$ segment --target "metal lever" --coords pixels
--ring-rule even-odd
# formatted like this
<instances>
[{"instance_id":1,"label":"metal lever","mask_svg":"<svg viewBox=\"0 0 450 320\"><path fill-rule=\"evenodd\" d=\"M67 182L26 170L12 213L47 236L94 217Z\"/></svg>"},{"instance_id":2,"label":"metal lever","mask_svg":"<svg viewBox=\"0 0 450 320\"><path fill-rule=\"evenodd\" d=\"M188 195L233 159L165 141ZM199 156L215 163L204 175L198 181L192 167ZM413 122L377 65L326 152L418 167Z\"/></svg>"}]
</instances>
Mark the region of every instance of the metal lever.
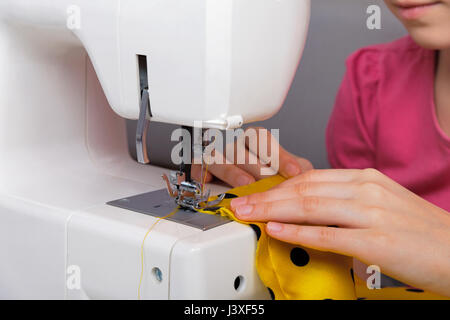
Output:
<instances>
[{"instance_id":1,"label":"metal lever","mask_svg":"<svg viewBox=\"0 0 450 320\"><path fill-rule=\"evenodd\" d=\"M148 164L149 162L146 139L149 126L149 120L148 120L151 116L150 107L149 94L148 89L143 89L141 94L140 111L137 127L136 134L136 143L137 159L139 163L144 164Z\"/></svg>"}]
</instances>

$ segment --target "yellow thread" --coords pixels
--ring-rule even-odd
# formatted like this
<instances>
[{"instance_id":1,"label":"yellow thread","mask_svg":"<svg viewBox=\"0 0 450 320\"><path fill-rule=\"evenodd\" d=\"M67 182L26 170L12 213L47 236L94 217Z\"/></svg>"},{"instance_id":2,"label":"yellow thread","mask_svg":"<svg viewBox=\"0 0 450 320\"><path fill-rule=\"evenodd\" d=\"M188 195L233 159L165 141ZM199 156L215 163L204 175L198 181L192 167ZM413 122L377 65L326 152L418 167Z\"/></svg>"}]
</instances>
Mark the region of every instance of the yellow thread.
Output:
<instances>
[{"instance_id":1,"label":"yellow thread","mask_svg":"<svg viewBox=\"0 0 450 320\"><path fill-rule=\"evenodd\" d=\"M143 255L145 241L148 235L151 231L160 221L169 217L177 212L179 208L179 206L177 206L171 213L163 217L158 218L148 230L143 239L141 247L141 271L139 284L138 291L138 300L142 299L141 298L140 294L142 281L143 280L144 266L144 253Z\"/></svg>"}]
</instances>

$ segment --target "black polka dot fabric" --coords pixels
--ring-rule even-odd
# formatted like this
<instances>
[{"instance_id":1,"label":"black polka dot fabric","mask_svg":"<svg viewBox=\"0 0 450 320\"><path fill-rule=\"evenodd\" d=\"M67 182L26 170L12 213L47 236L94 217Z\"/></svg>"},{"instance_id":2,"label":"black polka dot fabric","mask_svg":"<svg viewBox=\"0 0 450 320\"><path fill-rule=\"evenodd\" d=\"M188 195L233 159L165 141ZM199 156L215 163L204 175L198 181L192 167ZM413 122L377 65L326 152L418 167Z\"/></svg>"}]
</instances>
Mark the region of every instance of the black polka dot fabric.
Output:
<instances>
[{"instance_id":1,"label":"black polka dot fabric","mask_svg":"<svg viewBox=\"0 0 450 320\"><path fill-rule=\"evenodd\" d=\"M406 288L406 291L413 292L421 293L425 291L421 289L412 288L408 288L407 290Z\"/></svg>"},{"instance_id":2,"label":"black polka dot fabric","mask_svg":"<svg viewBox=\"0 0 450 320\"><path fill-rule=\"evenodd\" d=\"M260 227L254 224L250 224L250 227L254 230L255 234L256 232L257 240L259 240L261 236L261 229L259 228Z\"/></svg>"},{"instance_id":3,"label":"black polka dot fabric","mask_svg":"<svg viewBox=\"0 0 450 320\"><path fill-rule=\"evenodd\" d=\"M238 196L234 194L230 193L225 193L225 195L224 199L229 199L238 198Z\"/></svg>"},{"instance_id":4,"label":"black polka dot fabric","mask_svg":"<svg viewBox=\"0 0 450 320\"><path fill-rule=\"evenodd\" d=\"M293 264L297 266L302 267L308 264L310 258L308 254L304 249L297 247L296 247L292 249L290 254L290 258Z\"/></svg>"},{"instance_id":5,"label":"black polka dot fabric","mask_svg":"<svg viewBox=\"0 0 450 320\"><path fill-rule=\"evenodd\" d=\"M209 208L203 209L203 211L212 212L216 212L222 208L220 207L211 207Z\"/></svg>"},{"instance_id":6,"label":"black polka dot fabric","mask_svg":"<svg viewBox=\"0 0 450 320\"><path fill-rule=\"evenodd\" d=\"M267 298L284 300L289 299L297 300L302 299L356 299L354 286L349 275L351 258L322 252L283 242L271 237L266 234L265 223L240 221L235 215L231 207L231 202L234 198L265 191L286 180L280 176L274 176L259 181L251 185L239 187L222 194L225 199L217 206L221 208L209 208L200 212L218 214L243 224L250 225L256 236L256 251L255 264L260 278L270 294ZM233 285L239 287L238 280ZM320 263L314 263L316 258Z\"/></svg>"},{"instance_id":7,"label":"black polka dot fabric","mask_svg":"<svg viewBox=\"0 0 450 320\"><path fill-rule=\"evenodd\" d=\"M275 296L273 290L271 288L267 288L271 297L272 300L275 300Z\"/></svg>"},{"instance_id":8,"label":"black polka dot fabric","mask_svg":"<svg viewBox=\"0 0 450 320\"><path fill-rule=\"evenodd\" d=\"M302 247L280 241L267 235L265 231L265 224L257 222L250 222L241 221L235 217L230 203L233 198L266 191L286 180L280 176L273 176L250 185L237 188L223 194L226 201L221 202L216 208L210 208L201 212L221 215L243 224L250 225L254 231L258 240L257 245L255 264L260 277L272 299L278 299L282 300L289 299L308 299L320 300L325 299L342 300L359 298L360 300L385 299L399 298L404 299L420 299L432 297L436 297L413 287L386 288L379 290L369 290L365 282L352 270L353 258ZM241 281L235 279L234 287L238 288L243 285ZM337 228L337 225L329 225L328 227Z\"/></svg>"}]
</instances>

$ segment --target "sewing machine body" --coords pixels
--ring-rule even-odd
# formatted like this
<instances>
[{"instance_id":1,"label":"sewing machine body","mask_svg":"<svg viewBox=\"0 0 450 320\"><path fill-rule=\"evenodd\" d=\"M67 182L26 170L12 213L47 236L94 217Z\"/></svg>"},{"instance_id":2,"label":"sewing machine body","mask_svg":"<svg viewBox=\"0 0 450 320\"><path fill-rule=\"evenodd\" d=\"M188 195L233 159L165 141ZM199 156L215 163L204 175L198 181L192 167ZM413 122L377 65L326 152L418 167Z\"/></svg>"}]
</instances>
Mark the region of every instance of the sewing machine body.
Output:
<instances>
[{"instance_id":1,"label":"sewing machine body","mask_svg":"<svg viewBox=\"0 0 450 320\"><path fill-rule=\"evenodd\" d=\"M309 17L309 0L230 0L226 1L136 0L0 0L0 201L0 298L136 299L138 294L141 243L147 230L155 221L155 217L107 205L109 201L165 188L161 175L168 170L152 166L143 166L129 158L124 118L137 119L139 112L139 87L137 55L147 55L149 64L149 83L152 120L191 126L194 121L202 121L207 127L224 128L238 127L243 123L267 118L279 110L287 93L303 49ZM144 249L145 265L141 294L143 299L234 299L269 298L269 294L258 278L254 264L256 242L253 230L237 223L228 223L205 231L170 221L161 221L149 236ZM81 9L81 29L67 29L67 8L74 5ZM212 186L214 193L225 191L224 186ZM237 290L234 285L240 275L241 282Z\"/></svg>"}]
</instances>

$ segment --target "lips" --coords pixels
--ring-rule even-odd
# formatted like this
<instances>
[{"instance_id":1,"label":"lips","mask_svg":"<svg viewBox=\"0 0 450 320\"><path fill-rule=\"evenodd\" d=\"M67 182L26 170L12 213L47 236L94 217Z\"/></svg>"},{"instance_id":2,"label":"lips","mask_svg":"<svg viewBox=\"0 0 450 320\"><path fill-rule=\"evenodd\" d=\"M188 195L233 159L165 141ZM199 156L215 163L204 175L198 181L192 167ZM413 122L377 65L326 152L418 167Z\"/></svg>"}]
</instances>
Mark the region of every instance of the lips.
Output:
<instances>
[{"instance_id":1,"label":"lips","mask_svg":"<svg viewBox=\"0 0 450 320\"><path fill-rule=\"evenodd\" d=\"M394 4L398 9L400 16L407 20L412 20L417 19L421 17L427 13L427 12L441 3L440 1L423 2L415 1L398 1Z\"/></svg>"},{"instance_id":2,"label":"lips","mask_svg":"<svg viewBox=\"0 0 450 320\"><path fill-rule=\"evenodd\" d=\"M439 3L441 1L415 1L407 0L403 1L399 0L401 1L394 1L394 5L401 8L410 8L424 6L435 4Z\"/></svg>"}]
</instances>

